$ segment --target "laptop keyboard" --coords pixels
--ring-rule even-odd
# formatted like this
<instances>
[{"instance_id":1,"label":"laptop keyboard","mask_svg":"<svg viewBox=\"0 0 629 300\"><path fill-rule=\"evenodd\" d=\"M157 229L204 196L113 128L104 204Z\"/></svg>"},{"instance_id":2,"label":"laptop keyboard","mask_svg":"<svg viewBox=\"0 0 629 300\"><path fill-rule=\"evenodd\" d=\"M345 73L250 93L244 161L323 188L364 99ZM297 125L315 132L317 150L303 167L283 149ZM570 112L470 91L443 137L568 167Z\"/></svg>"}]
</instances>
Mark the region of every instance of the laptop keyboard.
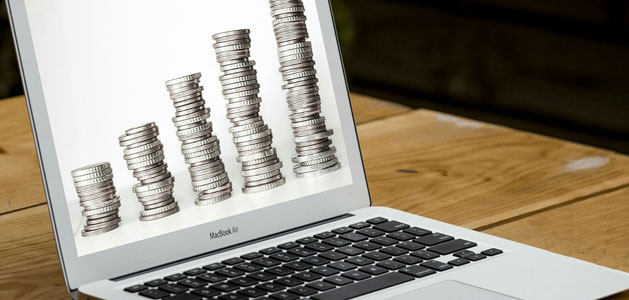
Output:
<instances>
[{"instance_id":1,"label":"laptop keyboard","mask_svg":"<svg viewBox=\"0 0 629 300\"><path fill-rule=\"evenodd\" d=\"M186 271L125 288L124 290L151 299L191 300L212 299L293 299L308 298L320 300L353 298L406 282L444 272L503 253L500 249L492 248L476 253L467 249L477 246L475 242L457 238L452 236L380 217L368 220L296 240L258 251L216 262ZM446 263L434 260L450 253L454 258Z\"/></svg>"}]
</instances>

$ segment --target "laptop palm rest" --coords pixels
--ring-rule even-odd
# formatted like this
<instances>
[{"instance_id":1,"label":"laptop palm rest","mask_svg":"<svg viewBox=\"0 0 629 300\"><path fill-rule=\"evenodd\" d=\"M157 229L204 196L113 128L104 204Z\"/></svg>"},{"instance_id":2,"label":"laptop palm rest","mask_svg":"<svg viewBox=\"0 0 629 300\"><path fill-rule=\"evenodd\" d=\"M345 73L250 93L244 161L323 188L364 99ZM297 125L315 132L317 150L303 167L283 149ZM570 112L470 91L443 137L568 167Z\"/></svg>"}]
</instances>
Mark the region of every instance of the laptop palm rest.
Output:
<instances>
[{"instance_id":1,"label":"laptop palm rest","mask_svg":"<svg viewBox=\"0 0 629 300\"><path fill-rule=\"evenodd\" d=\"M462 299L473 300L509 300L520 299L509 296L453 280L447 280L403 294L392 297L387 299L404 300L429 299L452 300L458 300Z\"/></svg>"}]
</instances>

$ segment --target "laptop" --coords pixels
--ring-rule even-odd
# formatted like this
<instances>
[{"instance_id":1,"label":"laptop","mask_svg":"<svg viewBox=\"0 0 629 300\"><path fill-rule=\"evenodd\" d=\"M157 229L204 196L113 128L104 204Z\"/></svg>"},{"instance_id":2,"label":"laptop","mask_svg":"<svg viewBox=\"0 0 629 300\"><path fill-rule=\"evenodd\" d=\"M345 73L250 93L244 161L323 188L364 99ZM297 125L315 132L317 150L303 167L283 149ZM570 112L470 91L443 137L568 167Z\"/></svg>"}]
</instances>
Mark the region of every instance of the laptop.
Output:
<instances>
[{"instance_id":1,"label":"laptop","mask_svg":"<svg viewBox=\"0 0 629 300\"><path fill-rule=\"evenodd\" d=\"M394 209L371 205L330 3L323 0L240 0L218 1L192 0L129 0L85 1L7 0L57 246L69 295L76 299L512 299L597 299L629 289L629 274Z\"/></svg>"}]
</instances>

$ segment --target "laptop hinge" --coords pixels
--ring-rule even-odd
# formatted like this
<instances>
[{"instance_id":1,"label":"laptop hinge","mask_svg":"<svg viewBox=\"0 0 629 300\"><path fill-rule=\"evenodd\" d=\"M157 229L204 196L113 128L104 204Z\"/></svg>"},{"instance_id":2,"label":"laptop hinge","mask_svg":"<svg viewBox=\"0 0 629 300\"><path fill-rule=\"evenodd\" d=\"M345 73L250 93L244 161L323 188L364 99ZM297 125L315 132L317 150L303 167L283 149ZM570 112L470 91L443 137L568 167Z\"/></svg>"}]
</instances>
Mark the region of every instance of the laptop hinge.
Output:
<instances>
[{"instance_id":1,"label":"laptop hinge","mask_svg":"<svg viewBox=\"0 0 629 300\"><path fill-rule=\"evenodd\" d=\"M354 216L353 214L349 213L330 218L324 220L293 228L273 234L250 240L215 250L196 255L167 263L150 268L108 279L112 281L120 281L129 278L148 273L176 265L199 259L205 257L215 255L224 252L247 246L253 244L261 242L281 236L310 228L332 222L342 219Z\"/></svg>"}]
</instances>

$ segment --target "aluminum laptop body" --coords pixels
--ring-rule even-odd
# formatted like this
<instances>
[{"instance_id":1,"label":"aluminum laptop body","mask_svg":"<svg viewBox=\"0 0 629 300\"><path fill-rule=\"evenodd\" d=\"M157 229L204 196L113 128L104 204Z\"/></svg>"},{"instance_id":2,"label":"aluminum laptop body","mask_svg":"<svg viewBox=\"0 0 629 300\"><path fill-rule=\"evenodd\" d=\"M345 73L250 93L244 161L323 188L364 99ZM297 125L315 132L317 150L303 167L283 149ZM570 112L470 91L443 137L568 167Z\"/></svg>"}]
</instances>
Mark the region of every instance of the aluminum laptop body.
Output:
<instances>
[{"instance_id":1,"label":"aluminum laptop body","mask_svg":"<svg viewBox=\"0 0 629 300\"><path fill-rule=\"evenodd\" d=\"M393 209L371 206L330 4L323 0L304 0L303 6L287 1L240 0L220 1L187 0L177 1L83 1L7 0L56 241L67 288L74 299L349 299L597 299L629 289L629 274ZM195 156L185 156L179 133L189 127L176 122L172 98L181 97L182 81L166 81L190 74L203 74L190 80L203 85L203 97L232 190L228 198L209 205L195 205L200 198L189 169ZM266 190L246 190L249 171L242 162L245 144L236 132L241 103L227 101L226 86L237 90L228 76L232 57L252 56L238 63L248 64L247 85L255 85L259 98L247 98L272 132L273 158L284 163L276 170L284 182ZM158 189L135 180L129 155L138 154L119 145L121 137L144 123L159 128L160 157L167 163L177 212L161 218L145 218L154 214L149 202L139 202L140 192ZM306 79L317 87L317 107L324 118L308 122L324 122L327 130L320 151L308 152L315 144L294 135L295 127L317 125L300 123L300 111L286 102L287 94L302 95L288 61L304 56L316 62ZM107 161L109 179L121 200L116 205L116 225L104 232L94 231L100 220L88 217L115 210L102 205L86 213L73 169ZM306 156L334 148L334 164L339 169L316 177L302 175L333 159L321 154L321 160L303 164L293 157L299 140ZM245 52L217 33L249 28L235 35L247 41ZM283 22L305 22L309 34L304 38L302 24L294 26L303 33L284 31ZM289 37L305 40L297 50L282 40ZM222 56L214 51L216 45L234 53Z\"/></svg>"}]
</instances>

